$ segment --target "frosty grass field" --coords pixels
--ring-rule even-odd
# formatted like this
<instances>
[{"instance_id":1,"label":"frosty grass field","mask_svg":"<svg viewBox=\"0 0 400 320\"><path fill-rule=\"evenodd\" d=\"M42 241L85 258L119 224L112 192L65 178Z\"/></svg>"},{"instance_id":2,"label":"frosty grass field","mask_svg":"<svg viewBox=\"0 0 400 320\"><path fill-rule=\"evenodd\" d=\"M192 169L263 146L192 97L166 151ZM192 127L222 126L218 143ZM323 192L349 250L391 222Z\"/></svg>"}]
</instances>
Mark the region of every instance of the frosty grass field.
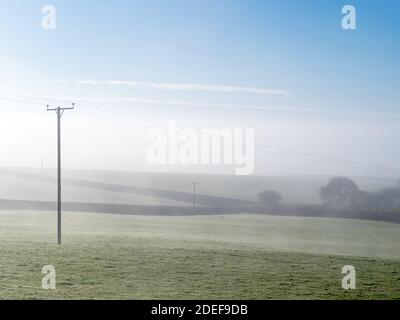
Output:
<instances>
[{"instance_id":1,"label":"frosty grass field","mask_svg":"<svg viewBox=\"0 0 400 320\"><path fill-rule=\"evenodd\" d=\"M55 213L29 212L0 212L0 299L400 299L400 225L378 222L338 219L281 217L245 214L234 216L194 217L152 217L107 215L91 213L64 213L63 247L56 246ZM357 271L357 290L345 291L341 286L343 265L354 265ZM57 290L43 290L41 286L43 265L54 265L57 273Z\"/></svg>"}]
</instances>

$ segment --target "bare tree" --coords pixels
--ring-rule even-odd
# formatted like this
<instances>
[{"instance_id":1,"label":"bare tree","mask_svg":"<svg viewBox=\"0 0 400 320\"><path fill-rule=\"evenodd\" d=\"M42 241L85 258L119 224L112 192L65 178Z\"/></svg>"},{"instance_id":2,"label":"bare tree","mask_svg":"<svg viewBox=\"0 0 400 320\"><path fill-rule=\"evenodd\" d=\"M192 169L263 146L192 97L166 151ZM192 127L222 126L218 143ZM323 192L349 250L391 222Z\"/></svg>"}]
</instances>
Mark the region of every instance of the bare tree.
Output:
<instances>
[{"instance_id":1,"label":"bare tree","mask_svg":"<svg viewBox=\"0 0 400 320\"><path fill-rule=\"evenodd\" d=\"M352 204L361 191L354 181L348 178L344 177L336 177L332 178L326 186L321 187L320 191L320 195L322 200L324 204L333 209L341 210L349 208Z\"/></svg>"},{"instance_id":2,"label":"bare tree","mask_svg":"<svg viewBox=\"0 0 400 320\"><path fill-rule=\"evenodd\" d=\"M274 190L266 190L261 192L257 195L259 203L263 204L261 205L272 206L278 206L282 199L282 195L278 192Z\"/></svg>"},{"instance_id":3,"label":"bare tree","mask_svg":"<svg viewBox=\"0 0 400 320\"><path fill-rule=\"evenodd\" d=\"M400 187L390 187L382 190L379 194L379 201L380 209L386 209L390 210L395 209L399 209L400 207Z\"/></svg>"}]
</instances>

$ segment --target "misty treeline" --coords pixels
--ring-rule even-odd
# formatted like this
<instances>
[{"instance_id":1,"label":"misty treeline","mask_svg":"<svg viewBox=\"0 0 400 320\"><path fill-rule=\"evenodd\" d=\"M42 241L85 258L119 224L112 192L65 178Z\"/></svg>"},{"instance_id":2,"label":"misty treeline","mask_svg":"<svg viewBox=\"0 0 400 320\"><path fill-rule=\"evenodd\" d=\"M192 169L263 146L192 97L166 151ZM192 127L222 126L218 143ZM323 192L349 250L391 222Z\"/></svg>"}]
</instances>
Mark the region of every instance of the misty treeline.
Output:
<instances>
[{"instance_id":1,"label":"misty treeline","mask_svg":"<svg viewBox=\"0 0 400 320\"><path fill-rule=\"evenodd\" d=\"M335 177L330 180L326 186L322 186L319 192L323 205L327 208L334 210L349 210L353 209L358 210L370 210L381 211L400 210L400 180L397 186L387 187L381 190L374 192L365 191L360 189L358 185L351 179L346 177ZM280 193L274 190L266 190L261 192L257 195L259 203L264 206L279 206L283 198Z\"/></svg>"},{"instance_id":2,"label":"misty treeline","mask_svg":"<svg viewBox=\"0 0 400 320\"><path fill-rule=\"evenodd\" d=\"M275 206L279 205L282 199L282 195L277 191L273 190L267 190L260 192L257 196L258 200L261 205L270 206Z\"/></svg>"},{"instance_id":3,"label":"misty treeline","mask_svg":"<svg viewBox=\"0 0 400 320\"><path fill-rule=\"evenodd\" d=\"M397 186L387 187L379 191L374 192L370 192L362 190L359 187L354 181L349 178L343 177L335 177L330 180L328 184L320 188L320 195L324 205L331 209L338 210L347 210L351 209L383 211L400 209L400 180Z\"/></svg>"},{"instance_id":4,"label":"misty treeline","mask_svg":"<svg viewBox=\"0 0 400 320\"><path fill-rule=\"evenodd\" d=\"M400 180L398 186L387 187L379 191L371 192L361 190L357 184L351 179L344 177L334 177L326 185L321 187L319 193L323 204L309 204L285 205L281 204L282 196L279 192L272 190L266 190L258 194L259 208L247 208L247 212L268 214L284 216L319 217L328 217L358 219L381 221L396 223L400 223Z\"/></svg>"}]
</instances>

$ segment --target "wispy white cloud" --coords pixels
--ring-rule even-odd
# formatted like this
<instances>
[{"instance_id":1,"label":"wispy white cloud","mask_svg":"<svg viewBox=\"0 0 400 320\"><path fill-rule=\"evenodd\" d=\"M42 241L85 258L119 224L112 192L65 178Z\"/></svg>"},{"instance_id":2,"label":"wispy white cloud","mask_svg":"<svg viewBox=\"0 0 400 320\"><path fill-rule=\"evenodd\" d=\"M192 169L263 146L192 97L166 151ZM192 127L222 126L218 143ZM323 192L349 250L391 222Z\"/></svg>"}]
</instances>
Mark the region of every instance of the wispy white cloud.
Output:
<instances>
[{"instance_id":1,"label":"wispy white cloud","mask_svg":"<svg viewBox=\"0 0 400 320\"><path fill-rule=\"evenodd\" d=\"M90 85L99 85L102 84L98 81L94 80L75 80L75 82L79 84Z\"/></svg>"},{"instance_id":2,"label":"wispy white cloud","mask_svg":"<svg viewBox=\"0 0 400 320\"><path fill-rule=\"evenodd\" d=\"M191 84L181 83L171 83L151 82L129 81L104 81L85 79L87 80L75 80L71 83L76 83L84 85L102 85L119 86L123 86L135 89L145 88L146 89L171 90L176 91L206 91L213 92L236 93L250 93L254 94L277 95L289 95L292 93L285 90L262 88L251 87L247 86L238 86L216 85Z\"/></svg>"},{"instance_id":3,"label":"wispy white cloud","mask_svg":"<svg viewBox=\"0 0 400 320\"><path fill-rule=\"evenodd\" d=\"M70 83L70 81L65 79L57 79L57 82L64 83Z\"/></svg>"}]
</instances>

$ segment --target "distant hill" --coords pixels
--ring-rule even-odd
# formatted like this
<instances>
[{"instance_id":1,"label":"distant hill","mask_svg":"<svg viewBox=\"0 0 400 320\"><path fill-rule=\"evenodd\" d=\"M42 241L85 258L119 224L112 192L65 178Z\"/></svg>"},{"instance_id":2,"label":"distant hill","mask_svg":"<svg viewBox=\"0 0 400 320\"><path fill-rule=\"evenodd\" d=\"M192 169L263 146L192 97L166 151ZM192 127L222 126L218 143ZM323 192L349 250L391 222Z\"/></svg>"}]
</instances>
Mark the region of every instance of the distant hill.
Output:
<instances>
[{"instance_id":1,"label":"distant hill","mask_svg":"<svg viewBox=\"0 0 400 320\"><path fill-rule=\"evenodd\" d=\"M256 201L257 192L267 189L273 189L282 193L284 204L291 204L300 205L320 203L318 192L319 188L328 182L331 176L241 176L151 173L78 170L63 170L63 200L69 202L117 203L119 204L189 206L192 202L192 181L198 181L198 205L210 206L227 205L242 205ZM56 196L56 170L47 169L43 178L40 169L18 168L0 168L0 199L44 201L53 201ZM352 177L363 190L377 190L397 183L394 179L366 177Z\"/></svg>"}]
</instances>

